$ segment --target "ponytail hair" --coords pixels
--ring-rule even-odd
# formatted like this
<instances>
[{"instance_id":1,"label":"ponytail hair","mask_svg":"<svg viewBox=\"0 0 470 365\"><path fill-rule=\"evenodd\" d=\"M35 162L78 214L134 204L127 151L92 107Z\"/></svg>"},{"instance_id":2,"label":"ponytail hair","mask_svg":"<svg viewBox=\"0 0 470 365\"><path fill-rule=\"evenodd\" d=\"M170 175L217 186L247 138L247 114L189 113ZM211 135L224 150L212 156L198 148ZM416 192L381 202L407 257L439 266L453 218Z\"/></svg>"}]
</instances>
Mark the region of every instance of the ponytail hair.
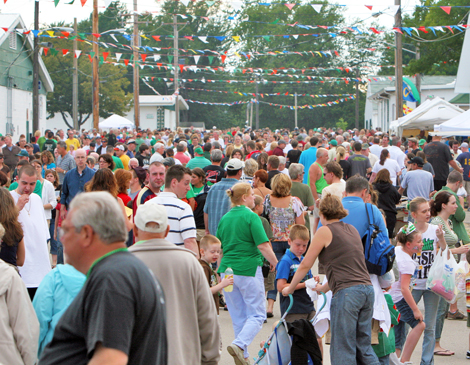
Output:
<instances>
[{"instance_id":1,"label":"ponytail hair","mask_svg":"<svg viewBox=\"0 0 470 365\"><path fill-rule=\"evenodd\" d=\"M431 215L433 217L437 216L439 212L441 212L443 203L444 204L448 204L449 201L452 194L447 191L440 191L433 200L430 201Z\"/></svg>"},{"instance_id":2,"label":"ponytail hair","mask_svg":"<svg viewBox=\"0 0 470 365\"><path fill-rule=\"evenodd\" d=\"M248 183L237 183L231 188L226 190L226 194L227 194L231 201L232 207L241 204L243 195L246 195L250 193L252 189L250 184Z\"/></svg>"},{"instance_id":3,"label":"ponytail hair","mask_svg":"<svg viewBox=\"0 0 470 365\"><path fill-rule=\"evenodd\" d=\"M346 154L346 149L342 146L338 146L336 149L337 152L336 157L336 162L340 163L338 162L345 159L344 158Z\"/></svg>"},{"instance_id":4,"label":"ponytail hair","mask_svg":"<svg viewBox=\"0 0 470 365\"><path fill-rule=\"evenodd\" d=\"M413 223L408 223L408 224L402 227L399 231L396 237L397 242L404 246L408 242L412 242L417 234L421 234L420 233L416 228Z\"/></svg>"},{"instance_id":5,"label":"ponytail hair","mask_svg":"<svg viewBox=\"0 0 470 365\"><path fill-rule=\"evenodd\" d=\"M386 149L384 149L381 151L379 164L383 166L385 162L385 161L389 156L389 151Z\"/></svg>"}]
</instances>

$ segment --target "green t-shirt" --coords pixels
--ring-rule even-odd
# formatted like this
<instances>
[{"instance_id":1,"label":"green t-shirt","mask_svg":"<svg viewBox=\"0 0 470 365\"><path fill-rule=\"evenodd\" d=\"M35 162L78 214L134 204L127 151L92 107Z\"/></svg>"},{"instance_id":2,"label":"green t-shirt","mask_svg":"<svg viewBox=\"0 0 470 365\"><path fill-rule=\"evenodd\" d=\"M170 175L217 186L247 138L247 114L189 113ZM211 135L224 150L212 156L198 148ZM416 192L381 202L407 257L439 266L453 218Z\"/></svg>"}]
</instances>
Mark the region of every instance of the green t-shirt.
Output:
<instances>
[{"instance_id":1,"label":"green t-shirt","mask_svg":"<svg viewBox=\"0 0 470 365\"><path fill-rule=\"evenodd\" d=\"M42 198L42 185L40 181L38 179L34 190L33 193L37 194L38 196ZM12 183L8 189L11 191L15 190L18 186L18 181L17 183L16 181Z\"/></svg>"},{"instance_id":2,"label":"green t-shirt","mask_svg":"<svg viewBox=\"0 0 470 365\"><path fill-rule=\"evenodd\" d=\"M244 205L234 207L222 217L219 223L216 235L222 244L223 256L218 272L223 274L228 267L232 268L234 275L255 277L257 268L263 264L263 257L257 246L261 244L270 241L269 240L264 230L263 225L259 216Z\"/></svg>"},{"instance_id":3,"label":"green t-shirt","mask_svg":"<svg viewBox=\"0 0 470 365\"><path fill-rule=\"evenodd\" d=\"M46 150L50 152L54 155L54 150L56 149L57 145L56 141L52 139L47 139L43 144L41 147L41 151L45 151Z\"/></svg>"},{"instance_id":4,"label":"green t-shirt","mask_svg":"<svg viewBox=\"0 0 470 365\"><path fill-rule=\"evenodd\" d=\"M298 182L292 182L291 195L299 198L305 207L309 207L313 205L314 205L314 200L313 195L309 186L305 184ZM310 214L306 214L304 215L305 219L305 225L310 231L310 217L309 219Z\"/></svg>"},{"instance_id":5,"label":"green t-shirt","mask_svg":"<svg viewBox=\"0 0 470 365\"><path fill-rule=\"evenodd\" d=\"M45 141L46 141L46 137L45 136L41 136L38 140L37 143L40 149L40 151L42 151L42 147Z\"/></svg>"},{"instance_id":6,"label":"green t-shirt","mask_svg":"<svg viewBox=\"0 0 470 365\"><path fill-rule=\"evenodd\" d=\"M194 168L198 167L202 169L207 166L211 165L211 161L202 156L196 156L190 160L187 164L186 167L190 169L194 169Z\"/></svg>"},{"instance_id":7,"label":"green t-shirt","mask_svg":"<svg viewBox=\"0 0 470 365\"><path fill-rule=\"evenodd\" d=\"M124 166L120 158L116 157L117 156L112 156L113 159L115 164L115 167L113 171L116 171L118 169L124 169Z\"/></svg>"}]
</instances>

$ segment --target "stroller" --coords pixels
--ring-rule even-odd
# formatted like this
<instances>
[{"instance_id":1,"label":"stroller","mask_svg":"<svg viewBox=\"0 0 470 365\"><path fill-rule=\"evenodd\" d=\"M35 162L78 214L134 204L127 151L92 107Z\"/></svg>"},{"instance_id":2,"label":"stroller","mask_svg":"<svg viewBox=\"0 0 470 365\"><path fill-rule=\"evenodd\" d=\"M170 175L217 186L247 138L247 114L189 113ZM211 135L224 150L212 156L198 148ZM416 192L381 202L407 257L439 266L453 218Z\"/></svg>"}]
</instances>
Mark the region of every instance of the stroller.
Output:
<instances>
[{"instance_id":1,"label":"stroller","mask_svg":"<svg viewBox=\"0 0 470 365\"><path fill-rule=\"evenodd\" d=\"M254 365L289 365L291 360L291 351L292 341L291 337L288 333L288 328L285 319L293 304L293 296L289 294L290 302L289 307L281 318L273 331L266 341L263 347L258 354L258 358L255 360ZM322 291L321 294L323 298L323 303L320 309L318 309L314 318L309 322L313 323L318 315L323 309L327 301L326 296ZM313 364L309 359L308 365Z\"/></svg>"}]
</instances>

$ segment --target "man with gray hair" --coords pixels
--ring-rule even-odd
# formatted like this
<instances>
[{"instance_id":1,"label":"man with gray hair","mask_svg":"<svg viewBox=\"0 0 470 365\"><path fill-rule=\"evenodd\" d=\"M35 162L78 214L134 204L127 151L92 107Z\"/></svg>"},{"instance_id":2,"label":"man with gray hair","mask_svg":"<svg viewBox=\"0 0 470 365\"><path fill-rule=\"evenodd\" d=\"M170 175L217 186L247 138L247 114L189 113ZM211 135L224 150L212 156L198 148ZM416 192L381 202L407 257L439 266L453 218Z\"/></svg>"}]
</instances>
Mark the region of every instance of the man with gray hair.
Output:
<instances>
[{"instance_id":1,"label":"man with gray hair","mask_svg":"<svg viewBox=\"0 0 470 365\"><path fill-rule=\"evenodd\" d=\"M217 364L220 358L219 347L219 329L216 310L213 297L205 275L192 251L182 247L178 247L168 240L171 221L168 220L166 208L159 204L154 204L150 201L140 206L134 220L134 232L138 243L129 249L135 256L144 262L147 266L161 282L167 302L172 304L167 307L167 317L171 319L172 324L168 334L168 363L176 365L191 364ZM177 288L184 288L184 300L181 300L181 291ZM183 342L183 338L191 339Z\"/></svg>"},{"instance_id":2,"label":"man with gray hair","mask_svg":"<svg viewBox=\"0 0 470 365\"><path fill-rule=\"evenodd\" d=\"M212 150L210 155L212 164L209 165L203 168L203 170L206 174L206 181L211 185L221 181L226 175L226 171L220 166L223 156L222 151L216 149Z\"/></svg>"},{"instance_id":3,"label":"man with gray hair","mask_svg":"<svg viewBox=\"0 0 470 365\"><path fill-rule=\"evenodd\" d=\"M176 147L176 152L174 156L174 158L180 161L183 166L186 166L190 159L190 155L185 153L187 150L187 143L184 141L182 141L178 143Z\"/></svg>"},{"instance_id":4,"label":"man with gray hair","mask_svg":"<svg viewBox=\"0 0 470 365\"><path fill-rule=\"evenodd\" d=\"M307 210L313 211L315 207L315 203L313 197L312 192L309 185L302 183L304 174L304 166L299 163L292 163L289 167L289 174L292 181L291 195L299 198ZM305 214L305 225L310 231L310 214Z\"/></svg>"},{"instance_id":5,"label":"man with gray hair","mask_svg":"<svg viewBox=\"0 0 470 365\"><path fill-rule=\"evenodd\" d=\"M163 156L165 149L165 147L163 143L158 142L154 145L154 149L155 153L151 156L149 163L150 164L156 161L161 163L164 157Z\"/></svg>"},{"instance_id":6,"label":"man with gray hair","mask_svg":"<svg viewBox=\"0 0 470 365\"><path fill-rule=\"evenodd\" d=\"M71 204L69 213L60 230L61 240L68 263L87 276L84 286L57 323L52 340L45 349L39 361L40 365L71 364L167 364L167 345L165 299L160 285L144 263L128 252L126 246L127 232L123 214L117 200L107 192L91 192L78 195Z\"/></svg>"},{"instance_id":7,"label":"man with gray hair","mask_svg":"<svg viewBox=\"0 0 470 365\"><path fill-rule=\"evenodd\" d=\"M63 141L59 141L57 144L57 148L58 156L56 160L56 172L58 173L60 184L62 184L64 180L66 173L76 167L73 157L67 152L67 144Z\"/></svg>"}]
</instances>

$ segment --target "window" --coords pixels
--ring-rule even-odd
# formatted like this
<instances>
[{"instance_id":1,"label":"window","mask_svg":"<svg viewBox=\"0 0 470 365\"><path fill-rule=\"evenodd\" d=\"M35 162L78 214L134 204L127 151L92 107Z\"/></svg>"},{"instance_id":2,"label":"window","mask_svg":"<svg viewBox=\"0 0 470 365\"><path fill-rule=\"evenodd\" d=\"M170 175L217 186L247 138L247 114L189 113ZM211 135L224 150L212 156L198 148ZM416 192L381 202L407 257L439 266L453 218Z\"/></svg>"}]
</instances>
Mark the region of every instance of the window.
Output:
<instances>
[{"instance_id":1,"label":"window","mask_svg":"<svg viewBox=\"0 0 470 365\"><path fill-rule=\"evenodd\" d=\"M16 50L17 48L17 37L16 32L11 32L9 38L9 47L12 49Z\"/></svg>"}]
</instances>

